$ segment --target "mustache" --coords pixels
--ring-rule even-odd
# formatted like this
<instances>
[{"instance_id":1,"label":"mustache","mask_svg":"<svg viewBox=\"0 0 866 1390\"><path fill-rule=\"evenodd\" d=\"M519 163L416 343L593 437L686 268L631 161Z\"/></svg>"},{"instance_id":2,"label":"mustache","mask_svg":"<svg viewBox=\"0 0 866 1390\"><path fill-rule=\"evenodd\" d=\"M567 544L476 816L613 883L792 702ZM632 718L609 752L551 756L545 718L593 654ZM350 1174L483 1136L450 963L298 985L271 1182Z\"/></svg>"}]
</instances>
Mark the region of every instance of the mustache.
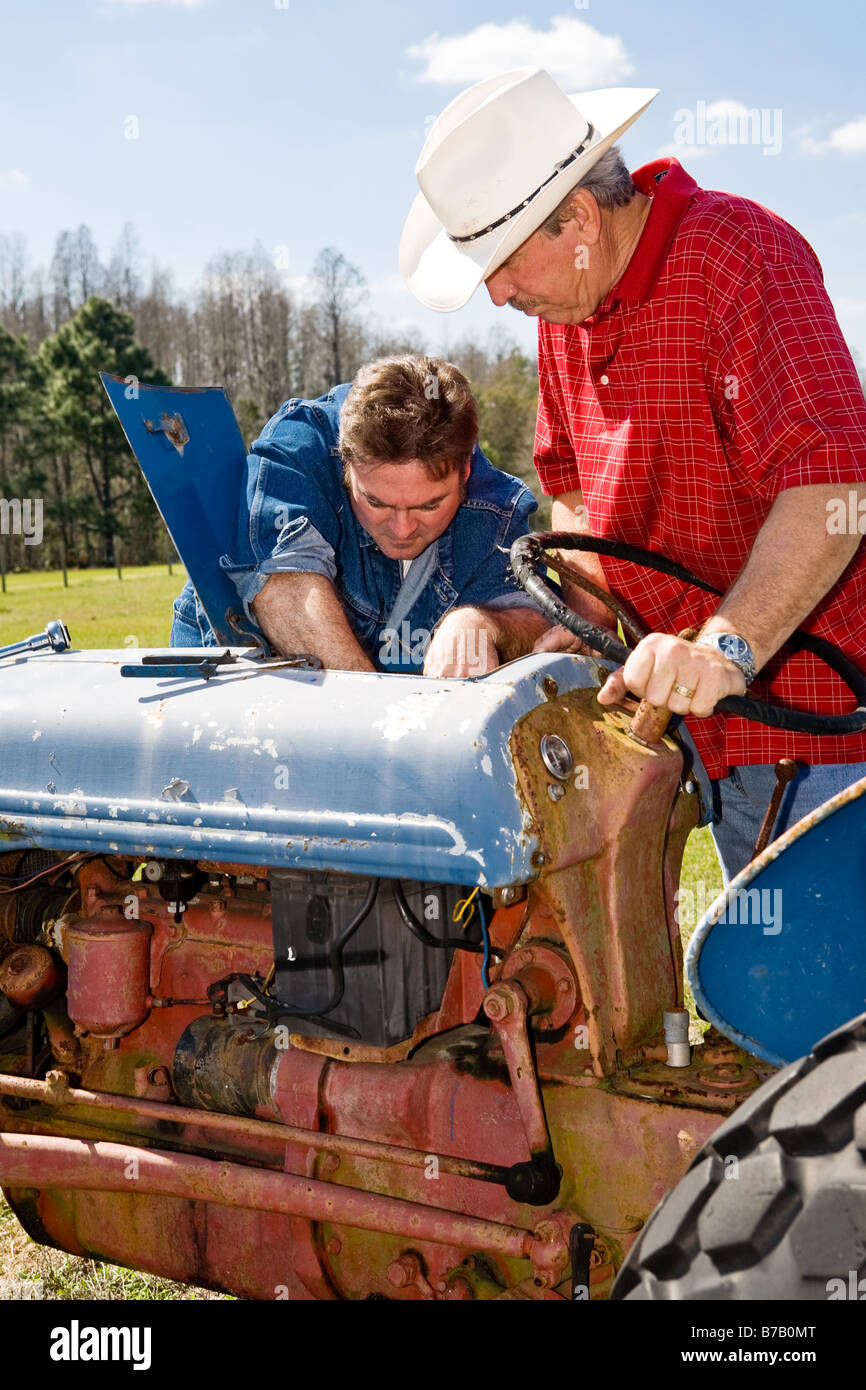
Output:
<instances>
[{"instance_id":1,"label":"mustache","mask_svg":"<svg viewBox=\"0 0 866 1390\"><path fill-rule=\"evenodd\" d=\"M519 311L525 311L534 309L540 306L544 302L538 299L522 299L518 297L512 297L507 302L509 306Z\"/></svg>"}]
</instances>

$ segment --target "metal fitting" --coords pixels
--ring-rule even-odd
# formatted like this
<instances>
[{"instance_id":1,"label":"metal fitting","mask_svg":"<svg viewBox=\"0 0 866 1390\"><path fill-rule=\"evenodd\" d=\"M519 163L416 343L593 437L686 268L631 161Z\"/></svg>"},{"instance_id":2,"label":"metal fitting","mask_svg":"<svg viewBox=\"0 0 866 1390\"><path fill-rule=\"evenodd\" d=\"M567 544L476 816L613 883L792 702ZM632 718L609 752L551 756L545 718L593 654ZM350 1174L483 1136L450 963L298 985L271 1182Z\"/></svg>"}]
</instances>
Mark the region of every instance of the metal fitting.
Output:
<instances>
[{"instance_id":1,"label":"metal fitting","mask_svg":"<svg viewBox=\"0 0 866 1390\"><path fill-rule=\"evenodd\" d=\"M673 1067L688 1067L691 1061L691 1051L689 1041L689 1016L686 1010L664 1011L664 1033L667 1052L666 1065Z\"/></svg>"}]
</instances>

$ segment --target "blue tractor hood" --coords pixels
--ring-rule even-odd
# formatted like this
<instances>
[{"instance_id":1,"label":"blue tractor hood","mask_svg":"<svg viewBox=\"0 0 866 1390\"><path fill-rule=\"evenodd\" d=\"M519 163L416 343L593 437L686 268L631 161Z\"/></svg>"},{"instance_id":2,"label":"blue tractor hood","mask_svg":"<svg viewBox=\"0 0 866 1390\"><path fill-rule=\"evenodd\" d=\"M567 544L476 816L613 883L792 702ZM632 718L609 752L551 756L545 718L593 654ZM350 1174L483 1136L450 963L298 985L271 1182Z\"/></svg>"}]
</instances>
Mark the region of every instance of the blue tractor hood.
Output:
<instances>
[{"instance_id":1,"label":"blue tractor hood","mask_svg":"<svg viewBox=\"0 0 866 1390\"><path fill-rule=\"evenodd\" d=\"M244 614L236 589L219 565L219 558L233 549L239 501L243 490L246 454L240 429L223 388L188 388L150 385L102 373L100 377L159 511L220 644L236 644L255 631Z\"/></svg>"},{"instance_id":2,"label":"blue tractor hood","mask_svg":"<svg viewBox=\"0 0 866 1390\"><path fill-rule=\"evenodd\" d=\"M509 741L515 722L545 700L541 681L550 675L562 691L596 686L596 663L564 654L525 657L476 680L431 680L420 676L281 668L251 660L249 648L237 648L238 662L206 681L199 676L128 679L120 671L130 652L36 652L0 661L0 714L5 741L0 790L0 842L8 849L38 845L59 850L243 862L497 887L525 882L536 875L530 861L539 841L519 791Z\"/></svg>"}]
</instances>

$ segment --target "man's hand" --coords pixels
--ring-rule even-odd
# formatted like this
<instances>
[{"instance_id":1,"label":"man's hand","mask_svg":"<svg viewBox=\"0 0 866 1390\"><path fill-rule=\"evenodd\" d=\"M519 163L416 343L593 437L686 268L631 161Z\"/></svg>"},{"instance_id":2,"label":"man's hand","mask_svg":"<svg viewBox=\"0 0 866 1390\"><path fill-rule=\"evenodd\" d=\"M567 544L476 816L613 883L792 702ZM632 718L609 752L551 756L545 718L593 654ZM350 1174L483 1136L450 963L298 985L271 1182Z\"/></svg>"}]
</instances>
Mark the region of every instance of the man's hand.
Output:
<instances>
[{"instance_id":1,"label":"man's hand","mask_svg":"<svg viewBox=\"0 0 866 1390\"><path fill-rule=\"evenodd\" d=\"M711 648L700 646L671 635L652 632L639 643L622 668L611 673L598 695L599 703L606 706L621 702L627 690L657 706L666 707L676 714L706 717L712 713L718 701L728 695L743 695L746 689L745 679L739 668ZM690 698L678 693L674 688L678 684L694 693Z\"/></svg>"},{"instance_id":2,"label":"man's hand","mask_svg":"<svg viewBox=\"0 0 866 1390\"><path fill-rule=\"evenodd\" d=\"M496 668L500 664L526 654L532 649L533 643L550 625L537 609L521 605L513 607L467 607L450 610L435 629L425 660L424 675L439 677L464 678L482 675Z\"/></svg>"},{"instance_id":3,"label":"man's hand","mask_svg":"<svg viewBox=\"0 0 866 1390\"><path fill-rule=\"evenodd\" d=\"M487 623L480 610L466 608L454 610L445 616L436 628L427 651L423 671L424 675L442 678L467 678L482 675L496 668L501 663L495 640L495 633Z\"/></svg>"},{"instance_id":4,"label":"man's hand","mask_svg":"<svg viewBox=\"0 0 866 1390\"><path fill-rule=\"evenodd\" d=\"M593 654L593 649L576 636L568 629L560 625L552 626L537 639L532 649L533 654L548 652L559 652L589 655ZM611 636L616 637L617 633L607 628Z\"/></svg>"}]
</instances>

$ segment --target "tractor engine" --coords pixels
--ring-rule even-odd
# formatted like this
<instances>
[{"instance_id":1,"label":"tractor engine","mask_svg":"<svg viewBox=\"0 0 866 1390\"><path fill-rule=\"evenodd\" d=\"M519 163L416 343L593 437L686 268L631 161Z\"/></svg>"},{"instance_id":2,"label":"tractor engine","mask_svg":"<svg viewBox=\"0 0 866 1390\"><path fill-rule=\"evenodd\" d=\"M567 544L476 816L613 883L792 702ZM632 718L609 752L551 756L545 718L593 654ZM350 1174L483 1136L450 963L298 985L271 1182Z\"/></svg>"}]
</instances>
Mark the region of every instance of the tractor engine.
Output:
<instances>
[{"instance_id":1,"label":"tractor engine","mask_svg":"<svg viewBox=\"0 0 866 1390\"><path fill-rule=\"evenodd\" d=\"M518 662L481 681L424 683L422 679L287 670L166 684L164 699L104 665L122 707L104 747L74 757L76 728L47 728L47 711L25 708L40 737L17 741L18 813L4 817L7 852L0 857L0 1183L25 1230L42 1243L253 1299L603 1298L648 1216L712 1132L770 1070L715 1034L691 1055L682 1003L680 942L674 907L682 850L699 811L680 748L670 736L645 745L627 736L628 714L598 707L596 664L574 656ZM43 654L29 662L67 661L67 710L84 713L94 664ZM365 702L376 753L344 755L350 716L363 724ZM273 754L293 768L290 804L274 805ZM118 772L117 731L148 740ZM74 789L44 793L61 768ZM279 739L289 727L295 762Z\"/></svg>"}]
</instances>

